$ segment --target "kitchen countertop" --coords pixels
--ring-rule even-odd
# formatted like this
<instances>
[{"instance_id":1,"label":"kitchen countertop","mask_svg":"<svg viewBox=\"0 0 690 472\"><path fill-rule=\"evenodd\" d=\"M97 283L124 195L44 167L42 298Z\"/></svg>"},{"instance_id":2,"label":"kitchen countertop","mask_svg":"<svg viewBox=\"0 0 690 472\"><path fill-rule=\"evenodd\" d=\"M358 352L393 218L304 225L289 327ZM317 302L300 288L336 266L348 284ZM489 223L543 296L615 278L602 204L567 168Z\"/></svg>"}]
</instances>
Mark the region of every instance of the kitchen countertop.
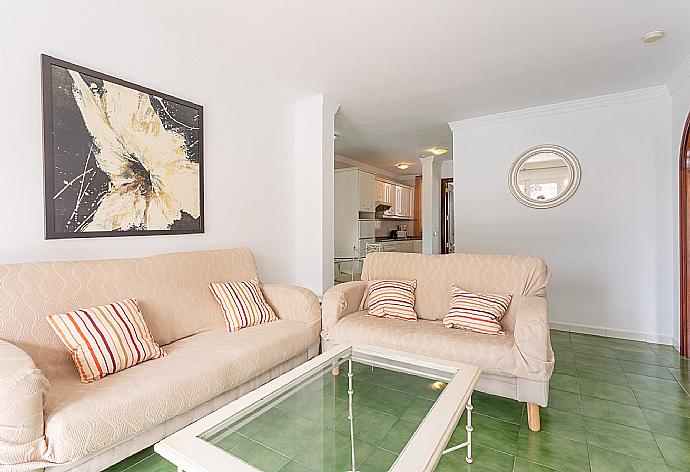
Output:
<instances>
[{"instance_id":1,"label":"kitchen countertop","mask_svg":"<svg viewBox=\"0 0 690 472\"><path fill-rule=\"evenodd\" d=\"M386 242L407 241L422 240L422 238L420 237L409 237L405 238L400 238L380 237L376 237L375 240L377 242Z\"/></svg>"}]
</instances>

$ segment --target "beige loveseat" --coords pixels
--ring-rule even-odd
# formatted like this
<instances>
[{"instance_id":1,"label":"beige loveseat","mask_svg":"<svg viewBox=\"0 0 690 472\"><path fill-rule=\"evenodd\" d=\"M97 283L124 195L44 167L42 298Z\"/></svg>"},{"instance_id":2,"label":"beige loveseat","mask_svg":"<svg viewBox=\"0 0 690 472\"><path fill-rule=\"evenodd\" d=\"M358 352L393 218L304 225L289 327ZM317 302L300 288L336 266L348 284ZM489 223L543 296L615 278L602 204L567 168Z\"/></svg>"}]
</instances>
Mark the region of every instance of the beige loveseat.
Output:
<instances>
[{"instance_id":1,"label":"beige loveseat","mask_svg":"<svg viewBox=\"0 0 690 472\"><path fill-rule=\"evenodd\" d=\"M236 281L259 277L253 256L248 248L159 255L138 259L0 265L0 449L0 470L19 471L36 469L98 471L150 445L208 413L318 354L321 310L315 295L307 289L280 285L263 285L263 292L280 320L231 333L226 331L223 314L208 288L209 281ZM130 297L136 298L154 337L167 353L166 357L146 362L88 384L82 384L70 356L45 319L46 315L118 301Z\"/></svg>"},{"instance_id":2,"label":"beige loveseat","mask_svg":"<svg viewBox=\"0 0 690 472\"><path fill-rule=\"evenodd\" d=\"M547 406L549 380L553 370L554 358L550 340L545 287L549 278L548 269L542 260L534 257L510 255L473 254L430 255L398 253L370 253L365 260L361 281L336 285L323 296L322 335L325 349L335 344L356 343L375 345L480 366L482 373L477 389L484 392L527 402L530 426L534 430L539 430L539 406ZM502 323L506 335L487 335L446 328L441 321L449 308L451 284L456 284L466 290L487 293L509 293L514 296ZM366 282L377 279L417 280L415 309L420 320L411 322L365 316L362 301L365 294Z\"/></svg>"}]
</instances>

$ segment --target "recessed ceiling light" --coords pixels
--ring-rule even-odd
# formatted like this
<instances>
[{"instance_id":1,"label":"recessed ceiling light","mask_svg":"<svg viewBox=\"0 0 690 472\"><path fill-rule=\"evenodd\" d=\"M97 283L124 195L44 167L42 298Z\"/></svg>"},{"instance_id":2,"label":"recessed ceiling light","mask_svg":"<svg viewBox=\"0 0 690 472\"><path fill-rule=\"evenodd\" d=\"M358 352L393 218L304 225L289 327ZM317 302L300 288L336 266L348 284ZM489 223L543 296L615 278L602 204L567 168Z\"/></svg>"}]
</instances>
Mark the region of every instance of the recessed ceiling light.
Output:
<instances>
[{"instance_id":1,"label":"recessed ceiling light","mask_svg":"<svg viewBox=\"0 0 690 472\"><path fill-rule=\"evenodd\" d=\"M410 166L410 164L406 163L400 163L396 165L396 167L402 170L408 169Z\"/></svg>"},{"instance_id":2,"label":"recessed ceiling light","mask_svg":"<svg viewBox=\"0 0 690 472\"><path fill-rule=\"evenodd\" d=\"M445 153L449 151L448 150L447 148L439 147L435 147L429 150L431 152L435 155L440 155Z\"/></svg>"},{"instance_id":3,"label":"recessed ceiling light","mask_svg":"<svg viewBox=\"0 0 690 472\"><path fill-rule=\"evenodd\" d=\"M660 30L654 30L656 31L651 31L645 34L642 39L644 43L653 43L658 41L665 37L665 35L664 31Z\"/></svg>"}]
</instances>

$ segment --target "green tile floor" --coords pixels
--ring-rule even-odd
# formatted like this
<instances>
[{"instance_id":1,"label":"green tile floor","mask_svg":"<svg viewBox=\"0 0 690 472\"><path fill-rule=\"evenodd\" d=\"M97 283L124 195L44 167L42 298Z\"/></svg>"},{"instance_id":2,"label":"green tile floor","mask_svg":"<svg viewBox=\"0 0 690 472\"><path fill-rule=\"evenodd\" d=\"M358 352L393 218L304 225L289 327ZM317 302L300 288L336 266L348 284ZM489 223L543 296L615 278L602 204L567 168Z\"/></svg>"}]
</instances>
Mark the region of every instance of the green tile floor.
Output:
<instances>
[{"instance_id":1,"label":"green tile floor","mask_svg":"<svg viewBox=\"0 0 690 472\"><path fill-rule=\"evenodd\" d=\"M463 450L445 455L437 467L437 472L476 471L550 472L690 471L690 362L668 346L556 331L552 331L551 338L557 361L551 384L549 407L541 409L542 432L533 434L527 427L526 408L518 402L477 392L473 395L474 411L474 464L466 465ZM359 406L354 418L369 417L370 427L363 427L357 450L362 454L361 472L385 471L414 428L412 420L429 408L422 392L417 397L410 397L405 405L377 401L376 396L366 395L369 403ZM343 435L334 418L331 436L310 444L281 444L281 438L260 438L260 432L250 432L254 440L227 444L237 456L257 457L258 453L266 469L278 472L313 472L311 454L323 459L323 449ZM139 472L172 471L177 469L148 448L106 470L110 472ZM305 437L321 429L302 418L292 417L290 411L277 411L284 421L300 429ZM454 444L464 441L464 417L449 443ZM275 448L285 453L271 451L260 444L269 440L275 441ZM333 451L334 463L343 451Z\"/></svg>"}]
</instances>

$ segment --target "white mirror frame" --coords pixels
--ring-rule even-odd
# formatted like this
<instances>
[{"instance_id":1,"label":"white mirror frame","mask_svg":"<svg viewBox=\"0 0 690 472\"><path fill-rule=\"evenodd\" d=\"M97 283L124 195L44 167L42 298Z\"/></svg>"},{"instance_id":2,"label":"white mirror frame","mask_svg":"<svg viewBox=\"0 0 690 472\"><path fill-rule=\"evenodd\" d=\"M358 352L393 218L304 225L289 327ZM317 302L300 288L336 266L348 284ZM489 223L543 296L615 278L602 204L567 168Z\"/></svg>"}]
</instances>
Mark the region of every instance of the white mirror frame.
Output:
<instances>
[{"instance_id":1,"label":"white mirror frame","mask_svg":"<svg viewBox=\"0 0 690 472\"><path fill-rule=\"evenodd\" d=\"M569 199L576 191L580 183L581 171L579 163L575 155L568 150L558 145L546 144L542 144L531 148L522 153L514 162L510 168L509 177L509 188L514 197L521 203L532 208L551 208L560 205ZM570 177L568 186L562 194L555 198L548 200L537 200L529 198L522 193L518 185L518 174L519 170L524 163L533 156L545 152L555 154L564 159L567 164L570 173Z\"/></svg>"}]
</instances>

